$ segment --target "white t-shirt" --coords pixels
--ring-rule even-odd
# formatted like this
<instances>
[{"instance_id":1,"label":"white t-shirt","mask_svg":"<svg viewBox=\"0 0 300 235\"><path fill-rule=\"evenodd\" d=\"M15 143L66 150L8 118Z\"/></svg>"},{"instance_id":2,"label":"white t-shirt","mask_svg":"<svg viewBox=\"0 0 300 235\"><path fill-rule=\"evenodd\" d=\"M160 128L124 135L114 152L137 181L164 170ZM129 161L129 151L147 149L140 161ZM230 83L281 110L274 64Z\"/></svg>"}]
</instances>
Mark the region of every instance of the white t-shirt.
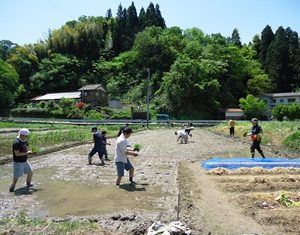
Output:
<instances>
[{"instance_id":1,"label":"white t-shirt","mask_svg":"<svg viewBox=\"0 0 300 235\"><path fill-rule=\"evenodd\" d=\"M116 162L120 162L127 163L127 154L126 156L127 147L129 144L123 133L117 138L116 144L115 155L114 161Z\"/></svg>"},{"instance_id":2,"label":"white t-shirt","mask_svg":"<svg viewBox=\"0 0 300 235\"><path fill-rule=\"evenodd\" d=\"M182 137L183 136L187 136L188 134L183 130L179 130L177 133L178 136Z\"/></svg>"}]
</instances>

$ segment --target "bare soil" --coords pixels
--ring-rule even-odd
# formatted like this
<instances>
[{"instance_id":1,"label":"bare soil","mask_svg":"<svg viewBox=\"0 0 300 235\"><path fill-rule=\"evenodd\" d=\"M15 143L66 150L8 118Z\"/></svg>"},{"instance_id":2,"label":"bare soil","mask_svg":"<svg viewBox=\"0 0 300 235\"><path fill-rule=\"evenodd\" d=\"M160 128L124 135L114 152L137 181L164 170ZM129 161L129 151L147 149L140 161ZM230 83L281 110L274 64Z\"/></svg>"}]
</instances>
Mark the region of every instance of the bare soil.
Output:
<instances>
[{"instance_id":1,"label":"bare soil","mask_svg":"<svg viewBox=\"0 0 300 235\"><path fill-rule=\"evenodd\" d=\"M135 133L129 138L129 142L142 144L142 148L138 157L130 159L135 168L135 187L128 184L128 173L125 174L120 187L115 187L116 172L113 158L116 139L109 139L112 145L107 147L111 161L107 161L105 166L101 166L97 156L93 157L93 165L87 165L87 155L92 146L91 144L80 146L66 150L37 157L30 160L34 170L34 188L29 190L23 187L24 177L20 179L15 193L7 193L11 178L11 164L0 166L0 218L14 217L23 210L31 217L41 217L51 221L70 220L87 220L97 222L101 227L101 232L105 234L144 234L152 222L159 220L168 223L174 220L180 220L188 225L192 230L192 234L276 234L300 234L300 208L286 208L275 199L281 191L288 191L296 200L300 195L300 169L283 169L265 170L260 168L232 170L218 169L206 172L201 166L202 161L214 156L229 157L249 157L249 146L235 139L214 134L204 129L193 129L193 136L186 145L176 142L175 129L161 129ZM7 224L0 232L8 232L11 228ZM271 209L263 207L263 203L271 205ZM266 156L275 156L271 152ZM13 229L18 233L18 227Z\"/></svg>"}]
</instances>

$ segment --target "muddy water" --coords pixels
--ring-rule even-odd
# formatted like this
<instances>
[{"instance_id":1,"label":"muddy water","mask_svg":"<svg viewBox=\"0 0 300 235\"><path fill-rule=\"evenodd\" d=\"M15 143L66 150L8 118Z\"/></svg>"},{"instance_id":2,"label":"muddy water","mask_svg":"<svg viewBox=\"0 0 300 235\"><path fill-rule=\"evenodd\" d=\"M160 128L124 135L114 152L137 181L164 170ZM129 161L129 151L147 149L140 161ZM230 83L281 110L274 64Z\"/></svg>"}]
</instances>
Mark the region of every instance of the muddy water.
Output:
<instances>
[{"instance_id":1,"label":"muddy water","mask_svg":"<svg viewBox=\"0 0 300 235\"><path fill-rule=\"evenodd\" d=\"M72 215L88 215L110 213L116 211L129 210L133 208L137 209L154 210L159 210L159 203L155 202L155 198L165 196L158 187L147 187L140 185L133 186L124 184L118 188L115 186L95 186L73 182L58 181L54 182L53 181L44 185L43 190L36 192L37 200L43 202L43 206L34 210L33 215L61 216Z\"/></svg>"}]
</instances>

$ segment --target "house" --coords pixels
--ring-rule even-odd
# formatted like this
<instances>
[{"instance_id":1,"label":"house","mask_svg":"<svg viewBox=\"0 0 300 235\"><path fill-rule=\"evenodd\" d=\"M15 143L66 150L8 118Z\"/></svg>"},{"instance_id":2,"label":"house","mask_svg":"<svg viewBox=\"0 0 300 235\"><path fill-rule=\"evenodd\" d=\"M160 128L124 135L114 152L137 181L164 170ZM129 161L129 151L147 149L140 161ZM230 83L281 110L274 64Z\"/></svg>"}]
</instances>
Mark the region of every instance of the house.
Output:
<instances>
[{"instance_id":1,"label":"house","mask_svg":"<svg viewBox=\"0 0 300 235\"><path fill-rule=\"evenodd\" d=\"M266 94L261 96L261 99L265 101L268 107L271 109L277 105L280 104L290 104L294 102L300 103L300 92L291 92L287 93L274 93Z\"/></svg>"},{"instance_id":2,"label":"house","mask_svg":"<svg viewBox=\"0 0 300 235\"><path fill-rule=\"evenodd\" d=\"M81 101L85 103L91 104L92 106L101 105L106 105L108 101L107 99L107 95L105 90L102 86L101 84L89 84L91 85L87 85L79 89L79 90L81 93Z\"/></svg>"},{"instance_id":3,"label":"house","mask_svg":"<svg viewBox=\"0 0 300 235\"><path fill-rule=\"evenodd\" d=\"M73 99L79 101L81 98L81 92L62 92L58 93L48 93L44 95L35 97L30 100L34 102L45 101L53 100L57 101L61 100L63 98Z\"/></svg>"},{"instance_id":4,"label":"house","mask_svg":"<svg viewBox=\"0 0 300 235\"><path fill-rule=\"evenodd\" d=\"M244 119L244 113L242 109L236 108L227 108L225 111L225 119L227 120L232 119L236 120L240 120Z\"/></svg>"}]
</instances>

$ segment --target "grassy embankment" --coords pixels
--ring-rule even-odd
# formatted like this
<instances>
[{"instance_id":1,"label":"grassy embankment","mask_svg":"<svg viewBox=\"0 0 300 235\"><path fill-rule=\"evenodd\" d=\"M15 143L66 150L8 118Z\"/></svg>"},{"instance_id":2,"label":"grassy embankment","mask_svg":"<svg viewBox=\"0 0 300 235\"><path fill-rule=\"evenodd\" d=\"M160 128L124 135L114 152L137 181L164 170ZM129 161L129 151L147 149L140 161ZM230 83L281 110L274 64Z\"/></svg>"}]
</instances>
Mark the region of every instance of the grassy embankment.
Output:
<instances>
[{"instance_id":1,"label":"grassy embankment","mask_svg":"<svg viewBox=\"0 0 300 235\"><path fill-rule=\"evenodd\" d=\"M28 128L31 132L28 140L29 144L29 148L33 151L38 153L44 150L57 146L62 146L74 143L82 143L87 142L92 140L91 126L60 125L40 124L25 124L4 122L0 122L0 129L11 128ZM15 138L17 133L6 133L0 140L0 157L11 155L11 149L12 143ZM102 125L97 128L102 131L104 130L107 131L107 137L116 136L117 133L121 125ZM130 126L135 130L141 129L141 127L137 125L135 126ZM39 131L40 128L45 128L50 129L47 131Z\"/></svg>"},{"instance_id":2,"label":"grassy embankment","mask_svg":"<svg viewBox=\"0 0 300 235\"><path fill-rule=\"evenodd\" d=\"M86 220L87 221L64 221L56 222L52 220L40 219L32 219L27 216L25 212L20 212L16 218L9 218L0 220L0 234L87 234L85 233L92 234L101 234L101 226L94 222Z\"/></svg>"},{"instance_id":3,"label":"grassy embankment","mask_svg":"<svg viewBox=\"0 0 300 235\"><path fill-rule=\"evenodd\" d=\"M262 144L267 145L274 145L280 147L288 148L290 150L300 150L300 121L285 121L281 122L277 121L263 121L258 124L263 128L263 133ZM243 137L243 133L250 131L252 124L248 121L236 121L235 132L235 136L239 138L250 138L248 137ZM228 122L223 122L218 125L211 128L213 132L221 133L229 136L229 129Z\"/></svg>"}]
</instances>

